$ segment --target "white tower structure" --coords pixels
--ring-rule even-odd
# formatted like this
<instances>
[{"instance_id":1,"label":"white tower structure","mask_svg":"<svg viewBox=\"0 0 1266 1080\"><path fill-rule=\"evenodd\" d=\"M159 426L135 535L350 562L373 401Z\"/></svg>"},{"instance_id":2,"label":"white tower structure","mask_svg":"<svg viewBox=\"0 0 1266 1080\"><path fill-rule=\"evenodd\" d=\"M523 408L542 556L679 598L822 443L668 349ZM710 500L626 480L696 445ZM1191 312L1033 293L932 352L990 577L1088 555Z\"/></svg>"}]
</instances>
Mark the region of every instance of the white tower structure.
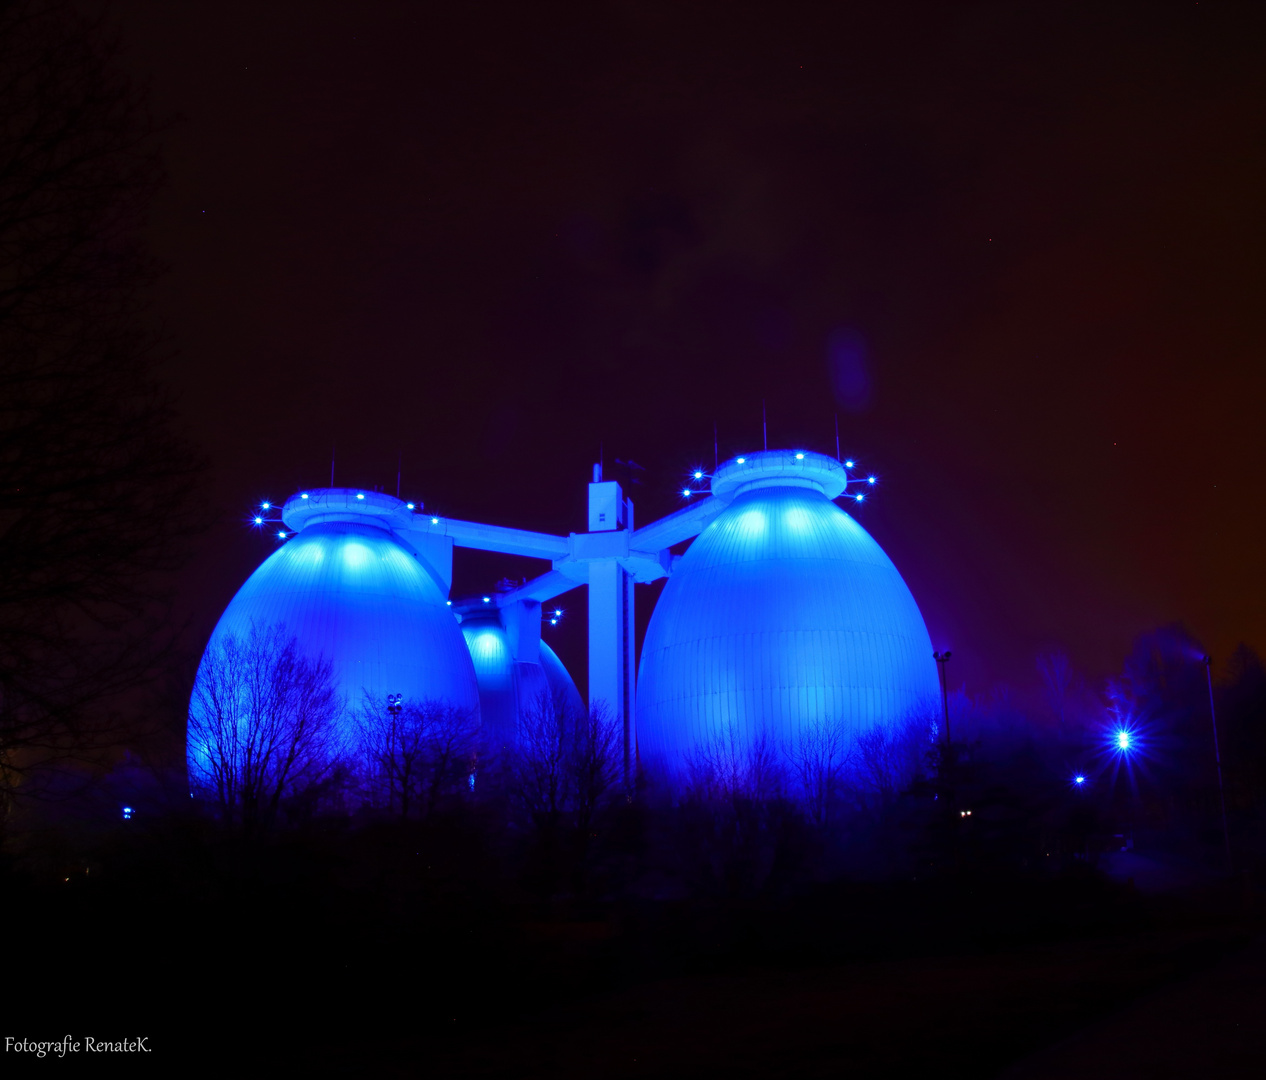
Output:
<instances>
[{"instance_id":1,"label":"white tower structure","mask_svg":"<svg viewBox=\"0 0 1266 1080\"><path fill-rule=\"evenodd\" d=\"M589 657L589 686L591 706L602 701L621 724L625 770L630 770L636 756L636 648L634 576L621 562L621 555L627 560L627 544L621 544L619 533L632 531L633 507L616 481L603 481L601 464L595 466L588 494L588 523L590 535L582 549L588 555Z\"/></svg>"}]
</instances>

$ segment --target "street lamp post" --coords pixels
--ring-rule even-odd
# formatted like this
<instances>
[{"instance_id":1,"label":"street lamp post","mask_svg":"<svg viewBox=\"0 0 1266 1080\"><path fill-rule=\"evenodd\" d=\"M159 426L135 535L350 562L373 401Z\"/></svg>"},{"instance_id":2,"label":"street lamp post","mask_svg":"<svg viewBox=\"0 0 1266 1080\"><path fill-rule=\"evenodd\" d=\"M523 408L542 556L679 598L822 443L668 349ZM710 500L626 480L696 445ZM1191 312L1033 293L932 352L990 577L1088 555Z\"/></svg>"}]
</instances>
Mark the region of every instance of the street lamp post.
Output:
<instances>
[{"instance_id":1,"label":"street lamp post","mask_svg":"<svg viewBox=\"0 0 1266 1080\"><path fill-rule=\"evenodd\" d=\"M933 654L937 664L942 698L946 745L950 745L950 726L948 709L946 665L953 655L947 649L944 653L937 651Z\"/></svg>"},{"instance_id":2,"label":"street lamp post","mask_svg":"<svg viewBox=\"0 0 1266 1080\"><path fill-rule=\"evenodd\" d=\"M1206 655L1203 659L1206 670L1210 707L1219 791L1222 826L1229 872L1233 872L1233 864L1226 811L1224 789L1216 722L1216 718L1211 671L1211 656Z\"/></svg>"}]
</instances>

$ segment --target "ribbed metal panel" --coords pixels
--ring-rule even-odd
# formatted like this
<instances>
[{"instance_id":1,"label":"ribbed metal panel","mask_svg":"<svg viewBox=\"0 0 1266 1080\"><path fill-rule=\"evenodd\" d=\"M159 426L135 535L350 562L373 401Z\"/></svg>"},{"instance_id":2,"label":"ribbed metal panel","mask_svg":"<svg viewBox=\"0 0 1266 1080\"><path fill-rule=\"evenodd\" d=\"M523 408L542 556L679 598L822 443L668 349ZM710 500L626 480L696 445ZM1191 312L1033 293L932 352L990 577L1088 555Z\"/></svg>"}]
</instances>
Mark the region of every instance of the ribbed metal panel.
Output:
<instances>
[{"instance_id":1,"label":"ribbed metal panel","mask_svg":"<svg viewBox=\"0 0 1266 1080\"><path fill-rule=\"evenodd\" d=\"M491 750L513 745L519 718L524 710L535 706L542 692L562 696L569 706L579 713L584 707L582 698L564 665L547 643L540 642L540 664L513 661L506 633L496 618L467 618L461 626L473 662L478 684L484 737Z\"/></svg>"},{"instance_id":2,"label":"ribbed metal panel","mask_svg":"<svg viewBox=\"0 0 1266 1080\"><path fill-rule=\"evenodd\" d=\"M938 691L932 645L916 603L893 563L858 523L823 494L810 488L763 487L742 492L698 537L676 567L657 604L647 632L640 665L638 732L639 757L649 766L677 774L693 749L733 730L744 746L764 733L789 751L805 729L823 722L840 723L850 735L910 717L934 714Z\"/></svg>"},{"instance_id":3,"label":"ribbed metal panel","mask_svg":"<svg viewBox=\"0 0 1266 1080\"><path fill-rule=\"evenodd\" d=\"M329 659L349 707L359 708L367 692L380 700L387 694L402 693L406 701L437 699L477 712L480 704L474 669L458 624L433 578L385 529L366 524L328 521L310 525L271 555L238 591L215 628L208 649L230 632L245 642L254 623L262 628L281 623L307 656Z\"/></svg>"}]
</instances>

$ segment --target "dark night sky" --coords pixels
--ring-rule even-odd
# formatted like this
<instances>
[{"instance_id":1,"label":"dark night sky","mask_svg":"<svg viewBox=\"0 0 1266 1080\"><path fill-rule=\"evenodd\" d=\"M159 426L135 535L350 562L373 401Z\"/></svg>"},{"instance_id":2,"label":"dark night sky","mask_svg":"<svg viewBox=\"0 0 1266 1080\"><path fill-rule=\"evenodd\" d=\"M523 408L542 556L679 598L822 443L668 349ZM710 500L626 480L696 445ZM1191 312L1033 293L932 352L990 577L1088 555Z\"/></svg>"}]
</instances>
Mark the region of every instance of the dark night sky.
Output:
<instances>
[{"instance_id":1,"label":"dark night sky","mask_svg":"<svg viewBox=\"0 0 1266 1080\"><path fill-rule=\"evenodd\" d=\"M1035 682L1034 654L1062 647L1092 681L1116 669L1136 633L1180 619L1222 657L1241 639L1266 648L1262 413L1266 395L1266 8L1219 3L738 5L627 3L485 5L155 2L117 3L130 71L150 82L157 112L182 116L168 140L169 186L153 216L152 243L170 269L153 303L175 354L167 369L189 430L215 463L207 513L218 520L189 577L185 602L204 631L270 545L238 523L250 501L328 482L331 444L338 443L338 482L394 489L397 452L403 452L404 492L450 515L561 532L582 528L584 485L598 450L642 463L646 480L632 491L643 524L672 508L686 468L711 461L714 421L723 456L760 447L761 400L768 401L770 443L831 451L837 411L844 449L884 478L859 518L893 557L968 690ZM486 589L502 572L496 558L459 556L459 588ZM559 651L584 681L583 592Z\"/></svg>"}]
</instances>

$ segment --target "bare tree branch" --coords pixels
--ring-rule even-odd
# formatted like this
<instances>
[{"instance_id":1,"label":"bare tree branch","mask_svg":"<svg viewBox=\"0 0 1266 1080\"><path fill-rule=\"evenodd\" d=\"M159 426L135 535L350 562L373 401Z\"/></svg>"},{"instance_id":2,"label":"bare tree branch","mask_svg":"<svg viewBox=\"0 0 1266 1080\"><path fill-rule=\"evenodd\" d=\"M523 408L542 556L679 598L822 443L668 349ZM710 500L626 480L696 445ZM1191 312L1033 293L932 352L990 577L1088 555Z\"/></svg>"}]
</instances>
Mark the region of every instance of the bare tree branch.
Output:
<instances>
[{"instance_id":1,"label":"bare tree branch","mask_svg":"<svg viewBox=\"0 0 1266 1080\"><path fill-rule=\"evenodd\" d=\"M344 710L329 661L301 656L296 638L287 636L283 625L262 628L253 625L245 641L231 635L212 643L204 656L190 705L188 764L193 791L214 802L223 820L252 832L274 820L282 802L320 783L330 772L340 754L339 729Z\"/></svg>"},{"instance_id":2,"label":"bare tree branch","mask_svg":"<svg viewBox=\"0 0 1266 1080\"><path fill-rule=\"evenodd\" d=\"M142 91L115 71L111 30L68 3L25 1L0 6L0 777L6 797L49 761L84 758L125 738L118 698L153 679L172 633L167 626L163 577L183 557L200 463L174 429L172 409L150 373L156 342L143 325L144 296L158 269L140 246L146 212L162 178L155 124Z\"/></svg>"},{"instance_id":3,"label":"bare tree branch","mask_svg":"<svg viewBox=\"0 0 1266 1080\"><path fill-rule=\"evenodd\" d=\"M444 797L466 792L474 778L478 758L479 726L477 715L446 702L430 699L412 703L395 696L382 699L367 697L357 718L358 750L362 773L362 796L370 806L398 813L403 818L432 815Z\"/></svg>"}]
</instances>

